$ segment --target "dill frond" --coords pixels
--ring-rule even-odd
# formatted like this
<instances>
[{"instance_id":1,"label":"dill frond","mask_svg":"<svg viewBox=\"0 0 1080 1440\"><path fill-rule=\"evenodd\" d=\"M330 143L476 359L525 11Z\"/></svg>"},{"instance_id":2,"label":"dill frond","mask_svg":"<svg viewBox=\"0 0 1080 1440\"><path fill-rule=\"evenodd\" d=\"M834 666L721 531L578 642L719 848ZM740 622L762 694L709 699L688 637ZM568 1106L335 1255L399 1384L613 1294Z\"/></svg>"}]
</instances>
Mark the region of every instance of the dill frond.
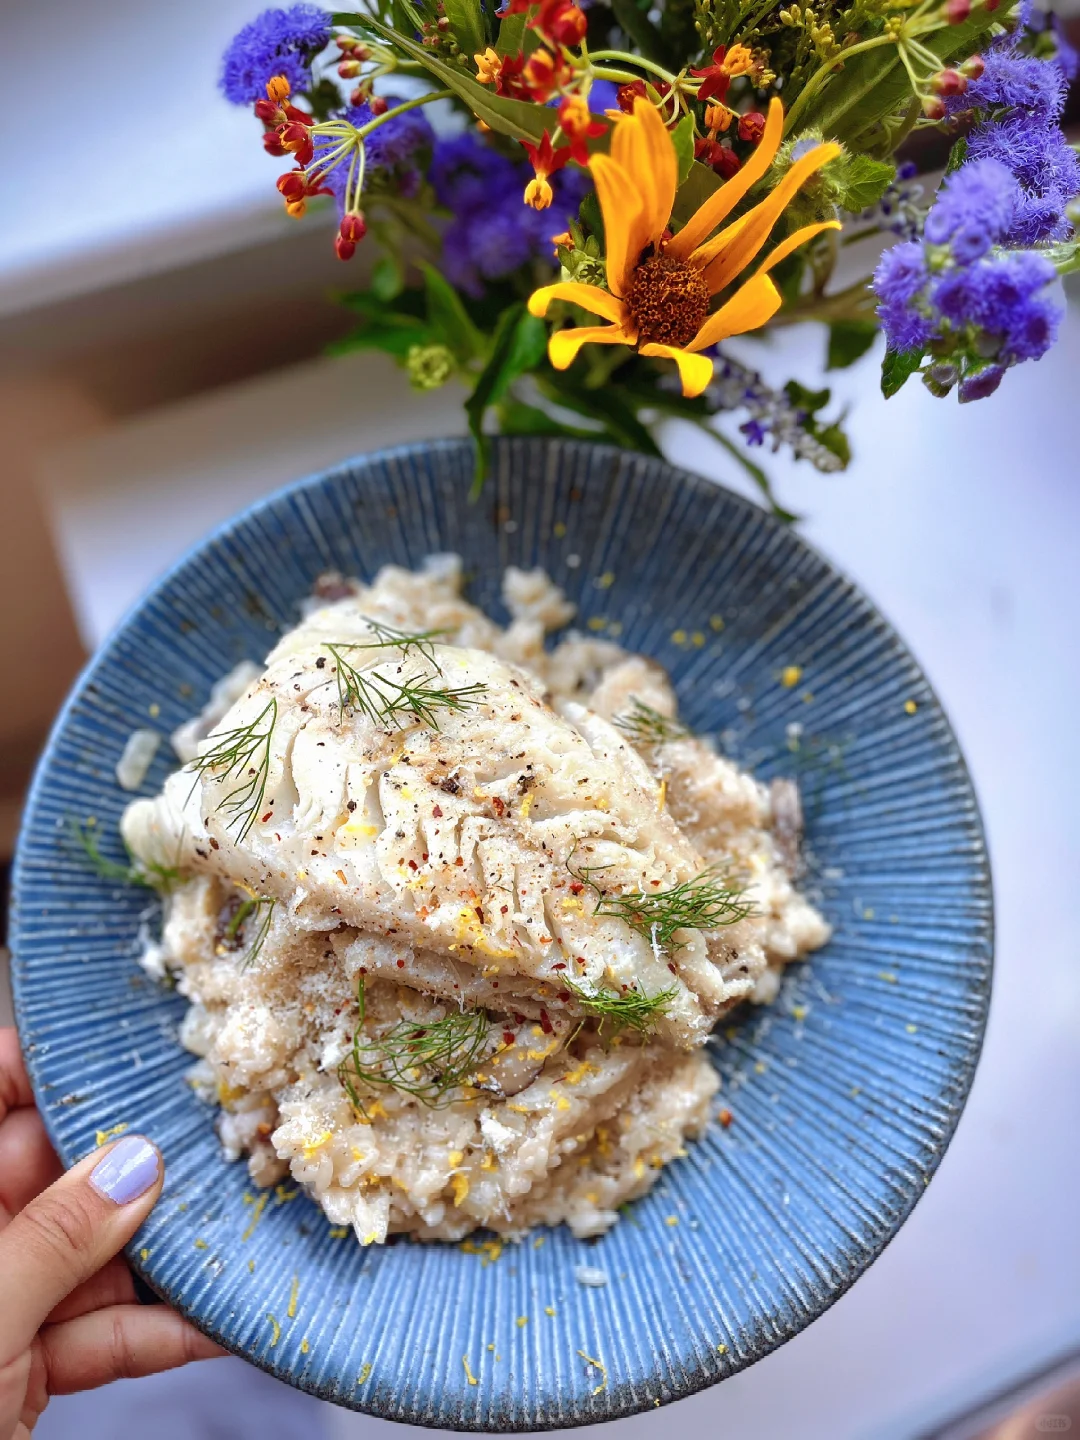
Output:
<instances>
[{"instance_id":1,"label":"dill frond","mask_svg":"<svg viewBox=\"0 0 1080 1440\"><path fill-rule=\"evenodd\" d=\"M635 744L654 745L689 737L690 731L676 721L651 707L635 696L631 698L631 710L614 717L613 724Z\"/></svg>"},{"instance_id":2,"label":"dill frond","mask_svg":"<svg viewBox=\"0 0 1080 1440\"><path fill-rule=\"evenodd\" d=\"M745 890L729 884L716 867L710 867L690 881L683 882L667 890L650 893L635 891L619 894L606 893L592 877L608 866L572 868L573 851L566 867L578 882L589 887L599 899L593 914L599 916L614 916L622 919L657 949L682 948L682 942L675 942L676 933L685 929L709 930L736 923L753 913L753 904L745 898Z\"/></svg>"},{"instance_id":3,"label":"dill frond","mask_svg":"<svg viewBox=\"0 0 1080 1440\"><path fill-rule=\"evenodd\" d=\"M218 809L231 815L227 828L237 825L236 842L241 843L253 824L263 803L269 773L271 740L278 713L276 697L271 699L256 718L248 724L213 735L212 747L188 763L185 768L196 772L199 777L208 774L220 780L232 778L238 782L219 804Z\"/></svg>"},{"instance_id":4,"label":"dill frond","mask_svg":"<svg viewBox=\"0 0 1080 1440\"><path fill-rule=\"evenodd\" d=\"M108 858L101 853L97 826L90 823L82 824L73 820L71 824L71 830L89 865L101 878L124 884L138 885L167 892L181 877L180 868L138 860L129 852L126 865Z\"/></svg>"},{"instance_id":5,"label":"dill frond","mask_svg":"<svg viewBox=\"0 0 1080 1440\"><path fill-rule=\"evenodd\" d=\"M634 989L620 993L602 988L593 992L587 991L572 981L564 981L586 1014L600 1018L600 1031L610 1021L615 1029L630 1028L643 1035L652 1029L657 1018L663 1015L677 993L677 986L672 986L652 996Z\"/></svg>"},{"instance_id":6,"label":"dill frond","mask_svg":"<svg viewBox=\"0 0 1080 1440\"><path fill-rule=\"evenodd\" d=\"M452 1103L452 1091L468 1081L488 1042L491 1026L483 1010L452 1010L438 1021L423 1025L403 1019L380 1038L363 1036L366 1011L364 980L361 976L357 984L358 1018L349 1055L339 1066L338 1075L355 1109L365 1115L361 1088L386 1085L413 1096L432 1109Z\"/></svg>"},{"instance_id":7,"label":"dill frond","mask_svg":"<svg viewBox=\"0 0 1080 1440\"><path fill-rule=\"evenodd\" d=\"M417 678L398 681L374 671L359 670L350 663L343 652L352 647L329 644L325 647L335 659L339 714L360 713L374 723L390 728L404 728L417 722L439 730L438 709L462 710L469 704L478 704L487 688L480 682L461 687L438 685L439 670Z\"/></svg>"},{"instance_id":8,"label":"dill frond","mask_svg":"<svg viewBox=\"0 0 1080 1440\"><path fill-rule=\"evenodd\" d=\"M240 961L240 970L246 970L260 954L270 929L277 900L273 898L253 895L243 901L225 928L224 935L230 945L237 945L242 939L247 941L250 927L251 938Z\"/></svg>"},{"instance_id":9,"label":"dill frond","mask_svg":"<svg viewBox=\"0 0 1080 1440\"><path fill-rule=\"evenodd\" d=\"M338 647L344 649L352 648L375 649L391 648L400 649L404 657L416 650L429 664L438 668L433 649L433 643L451 632L441 629L418 632L406 632L384 624L364 615L364 620L377 637L377 641L353 642Z\"/></svg>"}]
</instances>

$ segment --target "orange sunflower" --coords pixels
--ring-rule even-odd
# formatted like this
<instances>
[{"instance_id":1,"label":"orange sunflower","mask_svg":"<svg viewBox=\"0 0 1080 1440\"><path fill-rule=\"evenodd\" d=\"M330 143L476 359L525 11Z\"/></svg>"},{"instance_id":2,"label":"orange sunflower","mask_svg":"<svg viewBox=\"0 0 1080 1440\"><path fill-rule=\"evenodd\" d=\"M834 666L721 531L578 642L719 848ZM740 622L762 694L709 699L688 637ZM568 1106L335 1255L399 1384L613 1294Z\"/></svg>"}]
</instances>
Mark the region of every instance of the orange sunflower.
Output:
<instances>
[{"instance_id":1,"label":"orange sunflower","mask_svg":"<svg viewBox=\"0 0 1080 1440\"><path fill-rule=\"evenodd\" d=\"M781 297L768 271L800 246L824 230L841 228L835 220L803 226L784 239L711 315L710 301L746 270L767 241L774 224L804 182L841 151L835 143L818 144L795 161L770 195L717 233L712 234L767 171L781 142L784 112L780 100L772 99L762 139L744 166L705 201L675 236L667 239L677 185L678 162L670 134L653 104L638 98L632 114L615 121L610 155L596 154L588 160L604 220L607 288L573 281L544 286L529 298L530 313L543 318L553 300L567 300L610 323L556 331L549 340L549 357L555 369L568 369L584 343L634 345L643 356L668 357L677 363L685 396L700 395L713 376L713 360L700 353L723 339L761 327L780 309Z\"/></svg>"}]
</instances>

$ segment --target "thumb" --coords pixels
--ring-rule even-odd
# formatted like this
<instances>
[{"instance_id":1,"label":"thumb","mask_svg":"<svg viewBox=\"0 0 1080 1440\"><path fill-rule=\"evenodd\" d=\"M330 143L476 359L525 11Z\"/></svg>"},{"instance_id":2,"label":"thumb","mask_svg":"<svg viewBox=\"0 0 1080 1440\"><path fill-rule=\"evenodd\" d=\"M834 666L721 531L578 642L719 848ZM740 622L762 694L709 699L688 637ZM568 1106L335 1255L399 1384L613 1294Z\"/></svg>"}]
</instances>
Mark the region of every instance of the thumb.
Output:
<instances>
[{"instance_id":1,"label":"thumb","mask_svg":"<svg viewBox=\"0 0 1080 1440\"><path fill-rule=\"evenodd\" d=\"M54 1307L77 1286L91 1277L129 1241L159 1198L165 1170L159 1150L141 1135L128 1135L86 1157L29 1203L0 1234L0 1272L4 1277L5 1304L0 1309L0 1366L25 1350Z\"/></svg>"}]
</instances>

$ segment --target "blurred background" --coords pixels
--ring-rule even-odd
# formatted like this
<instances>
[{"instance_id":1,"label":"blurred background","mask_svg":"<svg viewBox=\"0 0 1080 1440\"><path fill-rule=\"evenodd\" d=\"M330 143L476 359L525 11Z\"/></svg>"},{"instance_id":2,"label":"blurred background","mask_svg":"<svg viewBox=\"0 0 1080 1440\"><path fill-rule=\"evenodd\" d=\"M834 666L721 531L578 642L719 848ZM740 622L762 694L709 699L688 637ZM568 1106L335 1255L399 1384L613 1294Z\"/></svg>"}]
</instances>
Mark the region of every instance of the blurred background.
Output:
<instances>
[{"instance_id":1,"label":"blurred background","mask_svg":"<svg viewBox=\"0 0 1080 1440\"><path fill-rule=\"evenodd\" d=\"M1075 377L1080 366L1080 294L1074 294L1060 343L1040 364L1020 366L991 400L961 409L912 385L886 405L878 394L878 351L836 378L834 394L851 405L852 467L827 477L776 456L768 465L784 503L806 516L802 532L863 586L901 630L944 700L974 773L990 838L998 905L998 970L984 1058L956 1138L924 1200L885 1254L838 1305L775 1355L678 1408L617 1423L627 1438L657 1440L675 1421L687 1435L758 1440L1024 1437L1080 1429L1080 1383L1071 1356L1080 1349L1080 974L1075 903L1080 869L1077 716L1080 711L1080 474ZM167 8L129 0L2 0L0 31L9 114L20 116L15 188L0 227L0 862L10 862L22 795L51 721L82 663L147 586L209 528L278 485L364 449L464 431L459 391L417 395L385 356L322 353L350 324L330 292L351 280L332 253L330 216L293 223L282 214L253 119L221 101L215 87L219 54L259 0L193 0ZM48 1440L110 1438L146 1420L161 1440L389 1435L389 1424L332 1410L232 1360L55 1402L36 1433ZM823 333L805 325L775 346L746 341L738 351L772 378L818 382L824 359ZM672 459L738 488L741 477L718 447L675 426L666 437ZM0 1023L11 1023L4 967L0 964Z\"/></svg>"}]
</instances>

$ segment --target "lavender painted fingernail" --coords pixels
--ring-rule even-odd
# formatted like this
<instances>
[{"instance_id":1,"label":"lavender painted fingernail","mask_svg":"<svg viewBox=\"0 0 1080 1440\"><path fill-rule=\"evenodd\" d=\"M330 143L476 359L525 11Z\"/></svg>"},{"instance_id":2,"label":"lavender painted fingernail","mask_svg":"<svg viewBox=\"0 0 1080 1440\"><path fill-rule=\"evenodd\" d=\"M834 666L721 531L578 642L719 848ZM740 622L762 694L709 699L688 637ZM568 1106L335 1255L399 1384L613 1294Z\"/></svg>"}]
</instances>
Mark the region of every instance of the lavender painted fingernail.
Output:
<instances>
[{"instance_id":1,"label":"lavender painted fingernail","mask_svg":"<svg viewBox=\"0 0 1080 1440\"><path fill-rule=\"evenodd\" d=\"M156 1181L160 1168L160 1158L155 1148L142 1136L132 1135L121 1138L91 1172L90 1183L99 1194L120 1206L129 1203L146 1192Z\"/></svg>"}]
</instances>

